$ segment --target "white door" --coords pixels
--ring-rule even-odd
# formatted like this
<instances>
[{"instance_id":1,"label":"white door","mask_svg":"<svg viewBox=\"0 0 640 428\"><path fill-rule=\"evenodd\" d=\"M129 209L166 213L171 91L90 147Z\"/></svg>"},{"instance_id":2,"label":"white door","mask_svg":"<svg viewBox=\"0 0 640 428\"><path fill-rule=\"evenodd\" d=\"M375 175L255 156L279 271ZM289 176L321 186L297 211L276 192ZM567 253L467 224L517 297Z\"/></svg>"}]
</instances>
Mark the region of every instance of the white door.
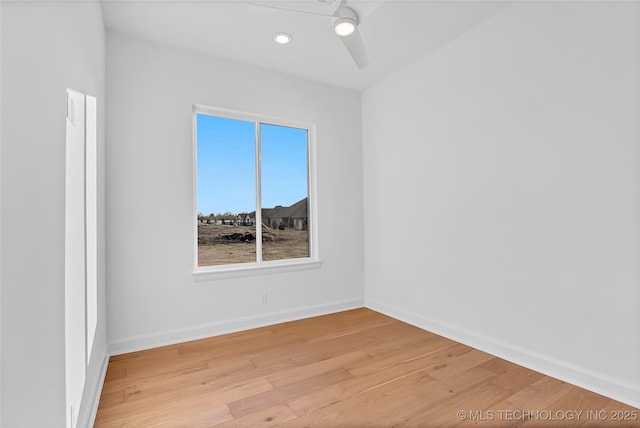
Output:
<instances>
[{"instance_id":1,"label":"white door","mask_svg":"<svg viewBox=\"0 0 640 428\"><path fill-rule=\"evenodd\" d=\"M87 121L87 110L92 110L95 116L95 102L89 104L85 95L72 90L67 90L66 152L65 199L65 365L67 416L67 427L76 428L79 410L85 383L87 352L87 285L88 273L94 276L95 265L88 262L87 252L88 246L88 227L92 228L87 221L89 212L88 208L87 185L95 187L95 183L87 181L87 173L91 167L87 168L86 155L95 157L95 138L87 138L88 134L95 134L95 122ZM86 144L92 139L91 148ZM95 210L90 214L95 216Z\"/></svg>"}]
</instances>

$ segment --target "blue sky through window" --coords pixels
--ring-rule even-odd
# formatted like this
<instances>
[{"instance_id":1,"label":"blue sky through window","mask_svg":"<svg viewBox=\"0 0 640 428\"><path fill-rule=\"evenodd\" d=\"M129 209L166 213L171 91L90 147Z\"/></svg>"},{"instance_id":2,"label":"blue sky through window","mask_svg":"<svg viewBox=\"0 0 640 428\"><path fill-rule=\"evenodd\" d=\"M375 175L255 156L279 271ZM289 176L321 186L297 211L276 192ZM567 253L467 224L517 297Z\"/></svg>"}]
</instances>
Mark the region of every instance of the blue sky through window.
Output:
<instances>
[{"instance_id":1,"label":"blue sky through window","mask_svg":"<svg viewBox=\"0 0 640 428\"><path fill-rule=\"evenodd\" d=\"M253 212L256 206L255 177L255 131L253 122L198 114L196 123L197 141L197 211L203 214L232 212L230 213ZM267 124L261 124L261 134L262 208L271 208L277 205L290 206L307 196L307 130Z\"/></svg>"}]
</instances>

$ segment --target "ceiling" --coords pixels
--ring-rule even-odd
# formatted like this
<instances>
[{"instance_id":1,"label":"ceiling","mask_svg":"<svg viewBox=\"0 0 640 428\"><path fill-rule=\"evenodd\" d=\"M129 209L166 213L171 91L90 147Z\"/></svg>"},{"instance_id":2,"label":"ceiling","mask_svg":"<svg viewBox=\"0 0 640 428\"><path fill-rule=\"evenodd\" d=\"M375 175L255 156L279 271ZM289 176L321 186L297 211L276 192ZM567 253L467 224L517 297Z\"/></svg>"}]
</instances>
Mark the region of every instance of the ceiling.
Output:
<instances>
[{"instance_id":1,"label":"ceiling","mask_svg":"<svg viewBox=\"0 0 640 428\"><path fill-rule=\"evenodd\" d=\"M332 29L330 17L289 12L270 8L252 6L245 1L233 0L102 0L106 30L123 33L196 52L268 69L311 80L354 90L362 90L432 52L471 28L510 5L511 1L349 0L347 5L355 10L360 20L359 30L370 60L370 65L360 71ZM293 43L284 46L274 43L271 36L278 32L287 32L293 36ZM319 0L295 0L292 2L316 2Z\"/></svg>"}]
</instances>

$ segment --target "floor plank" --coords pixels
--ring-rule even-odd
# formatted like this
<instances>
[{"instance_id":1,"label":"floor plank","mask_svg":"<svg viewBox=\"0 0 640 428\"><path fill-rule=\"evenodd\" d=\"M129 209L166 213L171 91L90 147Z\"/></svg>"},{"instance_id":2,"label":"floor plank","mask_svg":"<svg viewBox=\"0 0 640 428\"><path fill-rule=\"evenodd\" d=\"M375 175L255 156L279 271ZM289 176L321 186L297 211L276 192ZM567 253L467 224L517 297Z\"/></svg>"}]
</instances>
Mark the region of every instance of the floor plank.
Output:
<instances>
[{"instance_id":1,"label":"floor plank","mask_svg":"<svg viewBox=\"0 0 640 428\"><path fill-rule=\"evenodd\" d=\"M505 427L640 427L640 410L514 364L364 308L112 357L109 363L95 423L95 427L334 427ZM562 419L552 412L565 412Z\"/></svg>"}]
</instances>

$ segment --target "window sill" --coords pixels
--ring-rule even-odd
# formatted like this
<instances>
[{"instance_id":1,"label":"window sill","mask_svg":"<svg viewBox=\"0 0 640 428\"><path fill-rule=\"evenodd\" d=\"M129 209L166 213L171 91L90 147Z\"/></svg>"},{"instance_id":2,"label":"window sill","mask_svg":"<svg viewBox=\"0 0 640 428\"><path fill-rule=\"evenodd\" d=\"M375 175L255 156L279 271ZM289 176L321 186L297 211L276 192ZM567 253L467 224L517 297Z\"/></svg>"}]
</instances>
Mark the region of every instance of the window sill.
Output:
<instances>
[{"instance_id":1,"label":"window sill","mask_svg":"<svg viewBox=\"0 0 640 428\"><path fill-rule=\"evenodd\" d=\"M206 282L225 279L271 274L275 274L320 268L322 261L318 260L300 259L291 259L287 260L270 262L264 262L260 264L252 263L231 265L212 267L196 268L192 275L195 282Z\"/></svg>"}]
</instances>

